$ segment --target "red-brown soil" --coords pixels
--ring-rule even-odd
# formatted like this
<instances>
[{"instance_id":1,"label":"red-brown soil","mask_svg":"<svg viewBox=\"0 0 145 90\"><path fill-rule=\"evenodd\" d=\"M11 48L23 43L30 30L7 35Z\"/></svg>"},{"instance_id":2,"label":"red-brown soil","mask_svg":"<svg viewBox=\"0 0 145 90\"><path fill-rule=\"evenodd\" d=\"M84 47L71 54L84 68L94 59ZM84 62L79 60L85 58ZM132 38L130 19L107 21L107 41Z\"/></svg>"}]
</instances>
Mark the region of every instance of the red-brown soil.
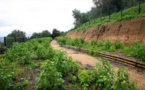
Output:
<instances>
[{"instance_id":1,"label":"red-brown soil","mask_svg":"<svg viewBox=\"0 0 145 90\"><path fill-rule=\"evenodd\" d=\"M136 41L140 41L141 43L145 43L145 17L140 17L138 18L131 19L129 20L125 20L118 22L112 23L105 25L98 26L89 28L85 31L81 30L79 31L75 31L69 32L66 36L73 39L75 38L79 38L81 37L85 39L87 41L89 41L93 39L96 40L104 41L107 40L111 40L109 41L114 42L116 40L120 40L122 43L127 44L132 44Z\"/></svg>"}]
</instances>

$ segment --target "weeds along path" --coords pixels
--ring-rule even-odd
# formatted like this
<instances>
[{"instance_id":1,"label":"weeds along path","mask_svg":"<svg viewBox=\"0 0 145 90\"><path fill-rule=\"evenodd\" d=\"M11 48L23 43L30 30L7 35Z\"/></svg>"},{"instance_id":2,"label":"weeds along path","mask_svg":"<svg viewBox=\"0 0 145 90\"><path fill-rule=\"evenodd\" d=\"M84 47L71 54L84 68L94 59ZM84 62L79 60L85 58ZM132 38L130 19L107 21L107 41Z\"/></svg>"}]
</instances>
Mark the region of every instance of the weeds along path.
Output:
<instances>
[{"instance_id":1,"label":"weeds along path","mask_svg":"<svg viewBox=\"0 0 145 90\"><path fill-rule=\"evenodd\" d=\"M63 50L67 52L66 53L67 55L72 57L72 59L80 64L81 64L82 67L85 68L83 67L90 68L87 66L95 66L96 63L100 63L100 61L96 58L85 53L83 53L73 50L61 47L59 45L54 39L51 43L51 46L55 49L59 50ZM143 69L141 69L134 67L123 65L113 61L109 61L113 67L113 68L116 72L119 68L124 68L130 75L130 77L131 81L135 82L136 85L138 90L145 90L145 70Z\"/></svg>"}]
</instances>

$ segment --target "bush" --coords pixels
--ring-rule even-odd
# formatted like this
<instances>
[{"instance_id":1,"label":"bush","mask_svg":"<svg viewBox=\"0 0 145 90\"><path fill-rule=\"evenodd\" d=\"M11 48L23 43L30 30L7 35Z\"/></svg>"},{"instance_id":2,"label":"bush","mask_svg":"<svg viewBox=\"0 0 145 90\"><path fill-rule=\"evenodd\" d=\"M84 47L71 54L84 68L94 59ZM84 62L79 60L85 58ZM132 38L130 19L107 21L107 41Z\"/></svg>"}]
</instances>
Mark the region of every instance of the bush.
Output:
<instances>
[{"instance_id":1,"label":"bush","mask_svg":"<svg viewBox=\"0 0 145 90\"><path fill-rule=\"evenodd\" d=\"M91 43L92 46L97 45L97 42L94 40L92 40Z\"/></svg>"},{"instance_id":2,"label":"bush","mask_svg":"<svg viewBox=\"0 0 145 90\"><path fill-rule=\"evenodd\" d=\"M42 68L41 66L42 70L38 79L37 85L37 89L40 89L49 90L47 89L52 90L56 90L60 88L63 84L64 82L62 78L62 74L56 70L58 69L55 68L55 66L54 62L47 60L43 63L42 64Z\"/></svg>"},{"instance_id":3,"label":"bush","mask_svg":"<svg viewBox=\"0 0 145 90\"><path fill-rule=\"evenodd\" d=\"M133 47L131 51L132 52L132 56L133 56L144 61L145 61L145 45L143 44L138 43L140 42L136 42Z\"/></svg>"},{"instance_id":4,"label":"bush","mask_svg":"<svg viewBox=\"0 0 145 90\"><path fill-rule=\"evenodd\" d=\"M123 45L119 40L116 40L114 43L115 49L122 49Z\"/></svg>"},{"instance_id":5,"label":"bush","mask_svg":"<svg viewBox=\"0 0 145 90\"><path fill-rule=\"evenodd\" d=\"M8 75L4 73L4 69L0 69L0 90L5 90L10 89L10 87L12 82L11 75Z\"/></svg>"},{"instance_id":6,"label":"bush","mask_svg":"<svg viewBox=\"0 0 145 90\"><path fill-rule=\"evenodd\" d=\"M109 50L112 45L112 43L108 40L106 40L103 44L103 49L105 50Z\"/></svg>"}]
</instances>

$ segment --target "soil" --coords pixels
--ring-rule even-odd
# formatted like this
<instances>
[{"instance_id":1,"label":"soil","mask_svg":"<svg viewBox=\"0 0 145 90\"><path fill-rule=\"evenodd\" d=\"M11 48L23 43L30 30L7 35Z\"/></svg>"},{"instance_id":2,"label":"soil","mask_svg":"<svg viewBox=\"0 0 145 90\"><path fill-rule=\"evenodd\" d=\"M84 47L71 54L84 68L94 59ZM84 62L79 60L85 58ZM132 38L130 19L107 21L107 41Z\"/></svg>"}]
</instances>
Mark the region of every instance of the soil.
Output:
<instances>
[{"instance_id":1,"label":"soil","mask_svg":"<svg viewBox=\"0 0 145 90\"><path fill-rule=\"evenodd\" d=\"M98 58L100 57L94 57L89 55L85 53L80 52L73 50L61 47L59 45L57 42L53 40L51 43L52 47L55 49L62 50L66 51L66 54L71 57L72 57L73 60L77 62L84 68L91 67L89 66L94 67L96 63L101 63ZM124 63L124 65L110 60L109 61L111 64L114 70L115 71L116 71L120 68L124 68L129 74L130 76L130 80L135 83L136 86L138 90L145 90L145 70L143 69L138 68L125 65Z\"/></svg>"},{"instance_id":2,"label":"soil","mask_svg":"<svg viewBox=\"0 0 145 90\"><path fill-rule=\"evenodd\" d=\"M137 41L140 41L141 43L145 43L145 17L140 17L138 18L131 19L129 20L125 20L118 22L112 23L105 25L98 26L89 28L85 31L83 30L77 31L73 31L69 32L66 36L73 39L76 38L83 38L87 41L91 41L93 39L97 41L101 41L110 40L111 42L115 42L113 41L118 40L125 44L132 44Z\"/></svg>"}]
</instances>

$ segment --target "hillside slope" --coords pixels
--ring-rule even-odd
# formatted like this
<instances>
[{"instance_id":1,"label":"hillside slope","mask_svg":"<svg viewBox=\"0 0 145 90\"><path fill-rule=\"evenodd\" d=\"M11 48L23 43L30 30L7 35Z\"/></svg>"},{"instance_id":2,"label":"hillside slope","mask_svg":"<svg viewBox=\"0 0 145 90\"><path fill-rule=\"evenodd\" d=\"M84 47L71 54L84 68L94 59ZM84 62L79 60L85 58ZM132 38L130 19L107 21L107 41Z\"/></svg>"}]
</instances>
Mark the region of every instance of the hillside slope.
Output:
<instances>
[{"instance_id":1,"label":"hillside slope","mask_svg":"<svg viewBox=\"0 0 145 90\"><path fill-rule=\"evenodd\" d=\"M85 30L73 31L69 32L66 36L73 39L76 38L83 38L87 41L89 41L93 39L98 41L102 41L109 40L112 42L114 42L116 40L120 40L122 43L127 44L132 44L136 41L140 41L141 43L145 43L145 17L141 17L132 19L128 20L124 20L119 22L112 23L105 25L98 26L89 28L88 29L84 31Z\"/></svg>"}]
</instances>

